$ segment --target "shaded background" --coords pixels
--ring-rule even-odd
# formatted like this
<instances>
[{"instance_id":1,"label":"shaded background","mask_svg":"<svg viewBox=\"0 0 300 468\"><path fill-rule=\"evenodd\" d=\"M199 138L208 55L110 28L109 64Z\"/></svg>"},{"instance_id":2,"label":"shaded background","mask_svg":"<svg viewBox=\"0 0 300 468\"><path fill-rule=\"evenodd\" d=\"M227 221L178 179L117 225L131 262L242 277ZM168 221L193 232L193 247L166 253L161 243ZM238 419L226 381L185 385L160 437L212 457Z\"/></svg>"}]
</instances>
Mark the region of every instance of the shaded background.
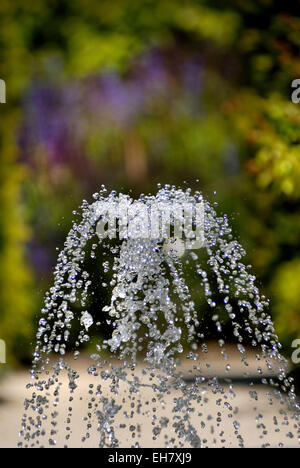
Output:
<instances>
[{"instance_id":1,"label":"shaded background","mask_svg":"<svg viewBox=\"0 0 300 468\"><path fill-rule=\"evenodd\" d=\"M51 283L51 277L57 254L71 225L72 214L83 198L92 201L91 195L104 183L108 189L131 191L133 195L156 191L157 183L184 184L202 190L207 199L218 204L217 211L228 214L235 234L247 251L247 258L259 280L259 287L271 300L271 312L286 355L290 357L292 340L300 337L300 222L299 209L300 187L300 106L291 102L291 82L300 76L300 1L242 0L138 0L78 0L20 1L0 0L0 76L7 84L7 103L0 106L0 337L6 341L8 363L12 366L29 363L44 293Z\"/></svg>"}]
</instances>

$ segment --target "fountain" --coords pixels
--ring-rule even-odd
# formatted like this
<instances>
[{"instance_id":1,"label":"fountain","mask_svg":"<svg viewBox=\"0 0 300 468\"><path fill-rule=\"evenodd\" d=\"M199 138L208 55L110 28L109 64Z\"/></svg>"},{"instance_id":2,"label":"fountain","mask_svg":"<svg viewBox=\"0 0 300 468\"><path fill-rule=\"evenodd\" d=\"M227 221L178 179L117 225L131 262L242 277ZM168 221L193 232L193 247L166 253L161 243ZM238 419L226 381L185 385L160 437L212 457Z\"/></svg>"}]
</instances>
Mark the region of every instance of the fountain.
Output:
<instances>
[{"instance_id":1,"label":"fountain","mask_svg":"<svg viewBox=\"0 0 300 468\"><path fill-rule=\"evenodd\" d=\"M214 208L197 192L168 185L159 189L156 195L141 195L138 201L127 195L107 192L104 186L95 194L93 204L83 201L81 219L73 224L58 259L54 274L54 283L46 296L38 331L25 408L20 435L20 447L74 446L110 448L125 447L159 447L176 448L272 446L282 447L300 444L300 408L288 370L289 364L280 353L280 345L268 312L268 300L260 294L249 268L241 262L245 252L233 236L226 216L218 217ZM95 315L89 308L90 297L100 290L107 301ZM88 267L92 260L105 276L107 282L92 274ZM107 335L102 339L99 332L104 329ZM70 342L74 346L70 360ZM240 410L247 407L247 414Z\"/></svg>"}]
</instances>

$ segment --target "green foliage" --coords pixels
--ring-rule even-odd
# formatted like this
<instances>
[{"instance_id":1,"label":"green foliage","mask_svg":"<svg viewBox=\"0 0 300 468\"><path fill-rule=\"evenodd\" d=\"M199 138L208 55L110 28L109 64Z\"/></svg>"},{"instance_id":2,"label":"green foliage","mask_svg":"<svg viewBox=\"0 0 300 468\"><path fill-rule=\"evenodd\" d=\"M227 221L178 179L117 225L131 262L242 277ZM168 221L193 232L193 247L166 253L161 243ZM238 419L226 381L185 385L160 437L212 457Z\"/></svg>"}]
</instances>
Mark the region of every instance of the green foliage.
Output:
<instances>
[{"instance_id":1,"label":"green foliage","mask_svg":"<svg viewBox=\"0 0 300 468\"><path fill-rule=\"evenodd\" d=\"M219 209L229 213L236 233L248 250L248 259L260 277L267 295L272 294L272 303L281 339L287 344L299 332L300 305L298 287L300 249L298 243L300 229L298 210L300 194L300 106L291 103L291 81L300 76L299 39L300 18L298 2L274 2L270 0L246 1L230 0L141 0L137 2L126 0L58 0L42 1L0 0L0 78L7 82L7 104L1 105L0 138L1 163L0 168L0 337L8 342L8 355L20 359L28 354L33 332L32 323L41 298L33 290L44 289L50 280L48 276L42 282L34 277L26 252L28 241L32 239L49 248L52 258L55 245L61 245L70 223L70 213L79 201L103 182L115 189L130 188L137 192L155 189L156 182L181 183L185 178L191 186L197 178L204 193L219 202ZM201 112L193 112L193 97L188 100L172 76L168 77L173 98L169 101L163 94L149 103L136 122L118 126L106 117L100 123L91 115L80 114L80 132L74 132L74 150L86 157L77 171L72 166L72 157L51 169L47 149L36 145L25 164L20 162L22 151L18 145L19 125L24 121L24 97L32 80L56 87L78 83L78 100L86 83L102 72L113 71L122 80L127 80L134 71L138 62L151 49L160 50L168 60L172 55L177 57L176 72L184 66L182 57L200 54L203 61ZM85 164L90 168L86 178L82 175ZM65 117L74 118L71 108Z\"/></svg>"},{"instance_id":2,"label":"green foliage","mask_svg":"<svg viewBox=\"0 0 300 468\"><path fill-rule=\"evenodd\" d=\"M300 137L299 133L300 117L299 108L278 94L273 93L267 98L260 97L252 93L239 94L239 99L229 112L237 130L249 143L255 152L255 157L248 166L249 171L256 177L258 185L264 189L270 188L280 195L282 194L290 198L299 198L300 194Z\"/></svg>"},{"instance_id":3,"label":"green foliage","mask_svg":"<svg viewBox=\"0 0 300 468\"><path fill-rule=\"evenodd\" d=\"M14 163L15 147L7 128L3 129L1 124L2 142L1 149L2 159L0 169L0 208L1 212L0 231L0 302L1 306L0 313L0 337L5 340L7 347L7 360L8 364L14 364L18 361L24 361L29 357L30 349L29 344L33 335L32 316L33 310L32 291L33 285L31 279L31 274L25 258L25 246L29 233L24 221L24 208L20 202L20 185L24 178L24 170Z\"/></svg>"},{"instance_id":4,"label":"green foliage","mask_svg":"<svg viewBox=\"0 0 300 468\"><path fill-rule=\"evenodd\" d=\"M299 306L300 300L300 259L297 258L280 265L272 282L271 289L272 290L275 303L274 312L275 310L275 323L279 334L287 347L291 346L291 339L295 339L299 338L300 322Z\"/></svg>"}]
</instances>

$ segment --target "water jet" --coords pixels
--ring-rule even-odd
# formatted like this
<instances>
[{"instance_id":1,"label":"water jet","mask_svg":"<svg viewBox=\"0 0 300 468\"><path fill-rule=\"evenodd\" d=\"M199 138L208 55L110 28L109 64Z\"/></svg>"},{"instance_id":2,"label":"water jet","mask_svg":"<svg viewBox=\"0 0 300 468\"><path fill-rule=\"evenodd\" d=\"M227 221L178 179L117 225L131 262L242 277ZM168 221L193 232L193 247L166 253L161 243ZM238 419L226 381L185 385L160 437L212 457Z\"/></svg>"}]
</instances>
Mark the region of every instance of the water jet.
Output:
<instances>
[{"instance_id":1,"label":"water jet","mask_svg":"<svg viewBox=\"0 0 300 468\"><path fill-rule=\"evenodd\" d=\"M220 217L200 193L165 185L154 195L141 195L139 200L133 200L127 195L107 192L104 187L95 195L93 204L83 203L81 218L70 230L54 271L54 282L46 296L38 331L28 391L20 435L20 447L62 446L135 447L259 447L299 445L300 409L291 379L288 375L289 363L280 353L281 347L268 311L269 301L258 290L255 277L242 261L245 251L235 239L226 216ZM108 292L108 302L94 315L89 311L89 298L95 289ZM88 259L95 261L109 277L109 281L94 280L87 267ZM72 359L67 351L74 328L76 332ZM109 336L101 340L99 334L104 325L110 327ZM81 348L91 342L94 348L89 357ZM100 244L102 249L100 257L96 252Z\"/></svg>"}]
</instances>

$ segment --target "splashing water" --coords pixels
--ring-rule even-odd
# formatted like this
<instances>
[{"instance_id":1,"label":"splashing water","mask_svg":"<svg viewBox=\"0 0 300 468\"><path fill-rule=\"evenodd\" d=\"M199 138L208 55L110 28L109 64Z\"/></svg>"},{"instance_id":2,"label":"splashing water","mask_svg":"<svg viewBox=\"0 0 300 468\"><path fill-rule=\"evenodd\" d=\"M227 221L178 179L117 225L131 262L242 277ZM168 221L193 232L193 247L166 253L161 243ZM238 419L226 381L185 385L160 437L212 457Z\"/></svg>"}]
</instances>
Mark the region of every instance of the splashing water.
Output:
<instances>
[{"instance_id":1,"label":"splashing water","mask_svg":"<svg viewBox=\"0 0 300 468\"><path fill-rule=\"evenodd\" d=\"M126 195L107 192L104 187L94 197L95 203L83 202L81 222L75 222L59 255L54 275L54 284L46 296L38 331L28 392L34 392L26 399L19 447L64 446L135 447L206 447L287 446L300 444L300 409L294 390L292 379L288 377L288 363L280 353L280 345L271 319L267 312L268 301L260 295L253 276L241 261L244 251L232 235L226 216L218 217L211 205L203 199L201 193L165 186L154 196L141 196L138 203ZM169 208L176 207L171 218L174 234L182 219L180 207L190 205L195 215L195 207L201 204L204 213L202 247L188 242L193 229L197 229L197 218L185 229L186 241L160 230L158 236L145 236L141 224L132 222L131 231L124 215L128 207L143 206L148 210L160 203ZM108 302L94 315L89 308L91 298L99 288ZM91 261L96 263L97 270L102 259L102 270L95 279L87 266ZM109 329L107 339L100 339L102 328ZM74 341L74 359L70 359L69 347ZM117 208L116 224L108 216ZM88 345L91 350L89 358L82 348ZM100 278L104 275L110 279L106 284Z\"/></svg>"}]
</instances>

